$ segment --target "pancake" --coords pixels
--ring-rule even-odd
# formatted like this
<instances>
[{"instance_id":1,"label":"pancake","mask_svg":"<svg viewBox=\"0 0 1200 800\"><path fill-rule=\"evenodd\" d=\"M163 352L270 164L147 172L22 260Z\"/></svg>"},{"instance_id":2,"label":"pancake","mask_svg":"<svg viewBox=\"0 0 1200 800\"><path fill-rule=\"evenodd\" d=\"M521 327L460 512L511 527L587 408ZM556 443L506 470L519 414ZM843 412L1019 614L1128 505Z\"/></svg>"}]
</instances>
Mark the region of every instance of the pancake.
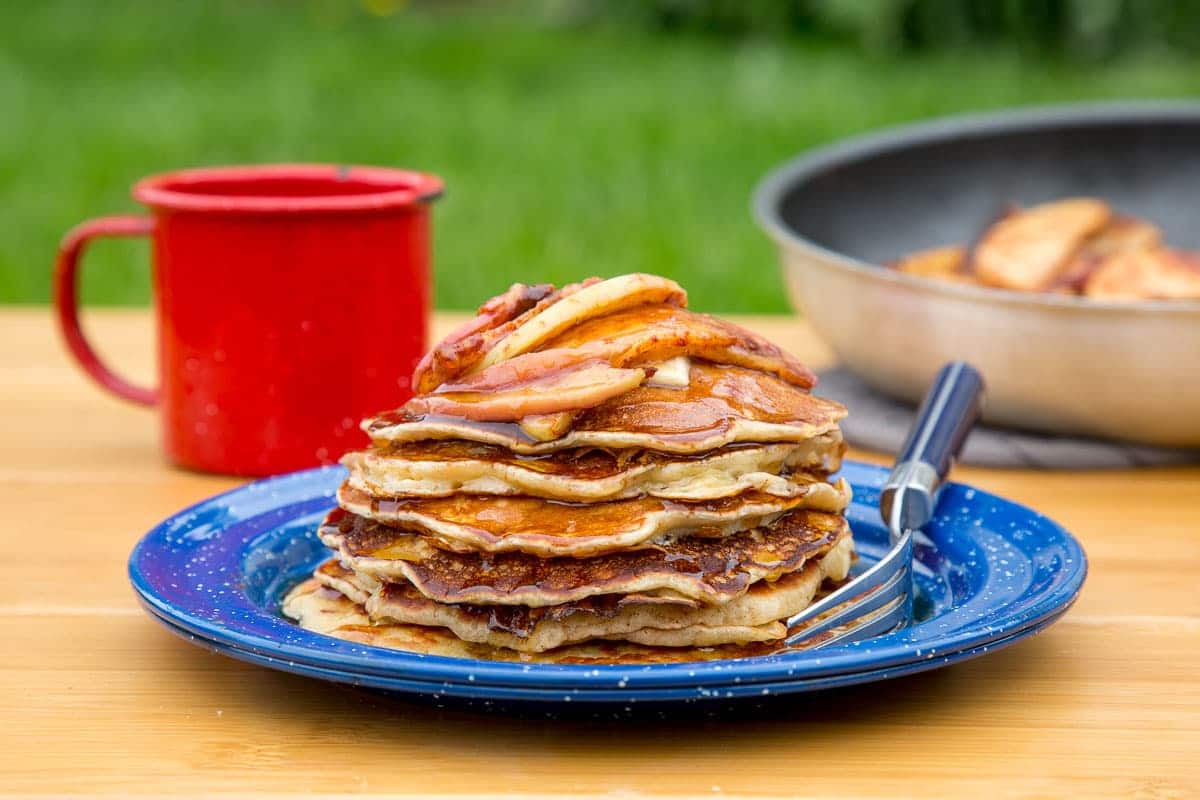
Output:
<instances>
[{"instance_id":1,"label":"pancake","mask_svg":"<svg viewBox=\"0 0 1200 800\"><path fill-rule=\"evenodd\" d=\"M447 628L463 640L525 652L541 652L565 645L596 639L619 639L649 644L664 644L669 638L671 646L708 645L765 641L783 638L783 626L774 618L765 618L761 625L716 622L707 624L700 621L703 610L685 608L683 614L661 614L657 605L635 603L609 607L592 604L567 604L556 614L530 614L544 609L440 604L425 597L405 584L386 584L379 592L372 594L364 606L370 620L384 624L395 623ZM801 592L816 588L797 579ZM799 601L806 605L812 597L810 592ZM520 627L519 632L508 630L509 625Z\"/></svg>"},{"instance_id":2,"label":"pancake","mask_svg":"<svg viewBox=\"0 0 1200 800\"><path fill-rule=\"evenodd\" d=\"M283 612L307 628L353 641L439 655L553 663L648 663L763 654L784 648L786 618L809 605L825 578L843 580L853 558L853 542L843 513L851 496L845 481L829 482L846 449L838 427L846 409L809 393L816 376L794 357L745 328L686 309L686 292L667 278L638 274L555 287L517 285L490 301L421 360L413 376L414 397L402 407L362 423L372 447L342 458L350 473L337 493L338 505L317 533L335 557L285 597Z\"/></svg>"},{"instance_id":3,"label":"pancake","mask_svg":"<svg viewBox=\"0 0 1200 800\"><path fill-rule=\"evenodd\" d=\"M488 609L487 616L493 628L525 636L539 620L546 619L560 619L572 613L583 611L603 616L610 616L621 607L628 605L673 605L690 608L699 608L699 602L668 594L650 594L637 593L626 595L613 595L595 596L555 606L532 607L520 606L462 606L468 609ZM324 563L314 571L313 576L322 584L338 591L357 603L367 604L373 594L384 592L399 600L431 602L414 587L403 580L386 583L352 571L334 559Z\"/></svg>"},{"instance_id":4,"label":"pancake","mask_svg":"<svg viewBox=\"0 0 1200 800\"><path fill-rule=\"evenodd\" d=\"M540 653L594 639L616 639L658 647L691 647L776 641L787 635L783 620L809 605L824 579L841 580L846 577L852 558L852 541L846 536L827 555L774 582L763 581L727 605L694 608L658 603L592 604L551 610L443 604L430 600L404 583L386 584L366 600L367 620L385 626L395 624L447 629L460 641L527 653ZM311 629L329 633L347 625L362 625L363 617L355 615L360 607L345 597L342 603L332 602L316 580L299 585L284 601L284 613ZM418 641L401 643L402 650L422 646Z\"/></svg>"},{"instance_id":5,"label":"pancake","mask_svg":"<svg viewBox=\"0 0 1200 800\"><path fill-rule=\"evenodd\" d=\"M404 443L370 451L349 453L341 460L350 470L350 486L373 496L447 496L457 493L500 495L523 495L577 502L598 502L646 495L676 500L700 500L729 497L752 489L779 496L792 496L800 489L786 478L786 473L801 471L832 472L839 468L843 446L839 435L831 433L802 442L733 446L698 457L640 451L572 450L531 457L519 455L497 446L453 440Z\"/></svg>"},{"instance_id":6,"label":"pancake","mask_svg":"<svg viewBox=\"0 0 1200 800\"><path fill-rule=\"evenodd\" d=\"M774 642L702 647L664 647L640 645L625 641L594 640L539 653L530 653L463 640L446 628L415 625L373 623L362 606L352 601L339 592L321 585L316 579L308 579L293 589L284 600L283 613L308 630L356 643L422 654L475 660L538 663L584 664L588 665L674 663L736 658L767 654L776 649Z\"/></svg>"},{"instance_id":7,"label":"pancake","mask_svg":"<svg viewBox=\"0 0 1200 800\"><path fill-rule=\"evenodd\" d=\"M687 387L677 388L644 384L567 420L568 430L547 442L532 436L517 423L479 422L447 415L415 414L403 409L369 419L362 425L377 446L433 439L461 439L496 445L521 454L540 454L584 447L649 449L660 452L694 454L741 442L799 442L833 433L846 412L840 404L817 397L777 377L738 367L723 367L703 361L690 362Z\"/></svg>"},{"instance_id":8,"label":"pancake","mask_svg":"<svg viewBox=\"0 0 1200 800\"><path fill-rule=\"evenodd\" d=\"M771 523L785 512L798 508L840 513L850 501L850 486L842 479L833 485L813 474L797 473L788 477L797 491L781 497L756 490L721 499L688 502L642 497L592 504L569 503L522 496L504 497L458 494L440 498L375 498L345 482L338 492L338 506L354 514L431 536L442 549L496 553L519 551L545 557L562 556L582 557L643 547L683 533L722 536Z\"/></svg>"},{"instance_id":9,"label":"pancake","mask_svg":"<svg viewBox=\"0 0 1200 800\"><path fill-rule=\"evenodd\" d=\"M710 604L724 604L745 593L754 582L777 579L830 550L839 540L849 538L849 528L842 515L803 510L789 512L771 525L716 538L689 536L660 547L614 553L582 559L568 557L544 558L523 553L482 554L449 552L433 546L426 537L394 528L335 509L317 532L323 542L336 551L342 564L357 575L381 581L407 581L429 599L444 603L551 606L596 596L664 592Z\"/></svg>"},{"instance_id":10,"label":"pancake","mask_svg":"<svg viewBox=\"0 0 1200 800\"><path fill-rule=\"evenodd\" d=\"M319 566L313 573L313 578L323 586L337 591L356 604L365 604L373 592L382 588L382 584L374 582L366 583L352 571L346 568L335 559L326 562Z\"/></svg>"}]
</instances>

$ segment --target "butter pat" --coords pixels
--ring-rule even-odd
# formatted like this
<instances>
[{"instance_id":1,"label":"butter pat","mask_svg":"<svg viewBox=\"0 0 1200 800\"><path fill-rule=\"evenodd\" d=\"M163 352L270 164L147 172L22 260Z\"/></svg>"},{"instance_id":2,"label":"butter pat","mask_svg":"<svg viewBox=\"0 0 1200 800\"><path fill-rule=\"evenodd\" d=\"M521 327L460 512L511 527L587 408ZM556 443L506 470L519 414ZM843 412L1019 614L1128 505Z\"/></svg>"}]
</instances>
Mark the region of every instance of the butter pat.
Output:
<instances>
[{"instance_id":1,"label":"butter pat","mask_svg":"<svg viewBox=\"0 0 1200 800\"><path fill-rule=\"evenodd\" d=\"M655 372L646 384L652 386L675 388L685 388L689 385L690 375L690 359L686 356L678 356L654 365Z\"/></svg>"}]
</instances>

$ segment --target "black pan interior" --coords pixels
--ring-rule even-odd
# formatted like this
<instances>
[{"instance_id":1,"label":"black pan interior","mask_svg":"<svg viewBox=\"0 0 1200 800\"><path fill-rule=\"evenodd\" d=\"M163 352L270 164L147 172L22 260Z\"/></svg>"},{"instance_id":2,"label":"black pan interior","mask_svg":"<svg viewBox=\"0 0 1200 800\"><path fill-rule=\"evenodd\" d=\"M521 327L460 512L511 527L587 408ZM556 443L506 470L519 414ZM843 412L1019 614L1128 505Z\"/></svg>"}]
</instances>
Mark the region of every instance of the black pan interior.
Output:
<instances>
[{"instance_id":1,"label":"black pan interior","mask_svg":"<svg viewBox=\"0 0 1200 800\"><path fill-rule=\"evenodd\" d=\"M876 264L925 247L973 240L1008 204L1026 205L1071 196L1097 196L1110 202L1117 210L1144 218L1163 228L1168 244L1200 250L1200 111L1189 119L1135 118L1111 119L1048 119L1015 126L999 121L993 130L978 122L941 128L946 135L901 131L807 168L800 167L777 201L783 224L793 232L827 248Z\"/></svg>"}]
</instances>

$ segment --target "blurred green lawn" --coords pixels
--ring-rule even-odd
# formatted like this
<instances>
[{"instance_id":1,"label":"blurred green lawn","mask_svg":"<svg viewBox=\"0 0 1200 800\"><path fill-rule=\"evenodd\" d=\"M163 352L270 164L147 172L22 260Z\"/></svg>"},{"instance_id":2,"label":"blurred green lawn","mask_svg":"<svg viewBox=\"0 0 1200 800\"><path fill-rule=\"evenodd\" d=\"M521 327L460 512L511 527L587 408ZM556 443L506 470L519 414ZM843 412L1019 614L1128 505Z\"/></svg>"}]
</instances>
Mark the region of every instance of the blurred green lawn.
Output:
<instances>
[{"instance_id":1,"label":"blurred green lawn","mask_svg":"<svg viewBox=\"0 0 1200 800\"><path fill-rule=\"evenodd\" d=\"M133 209L127 185L143 174L177 167L238 162L302 160L400 165L437 172L447 179L448 194L436 209L437 305L469 308L516 280L561 282L589 275L653 270L684 282L697 307L727 311L783 311L786 307L771 248L749 216L749 194L767 168L811 145L895 122L959 111L1073 99L1198 95L1200 75L1195 63L1159 54L1099 67L1022 60L1012 52L977 52L914 57L866 57L843 45L759 40L738 43L610 29L552 30L532 16L402 10L383 19L352 3L117 1L100 3L76 1L0 5L0 302L46 302L54 248L65 229L89 216ZM124 304L147 301L146 246L118 241L96 246L85 271L84 296L88 302Z\"/></svg>"}]
</instances>

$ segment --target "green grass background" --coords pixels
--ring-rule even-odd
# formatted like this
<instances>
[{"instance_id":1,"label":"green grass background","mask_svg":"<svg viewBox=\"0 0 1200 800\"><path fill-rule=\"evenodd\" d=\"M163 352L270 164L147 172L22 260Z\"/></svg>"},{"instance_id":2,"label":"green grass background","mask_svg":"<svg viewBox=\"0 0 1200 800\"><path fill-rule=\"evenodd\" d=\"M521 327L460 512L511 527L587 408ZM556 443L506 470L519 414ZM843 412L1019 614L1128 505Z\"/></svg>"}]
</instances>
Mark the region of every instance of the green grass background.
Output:
<instances>
[{"instance_id":1,"label":"green grass background","mask_svg":"<svg viewBox=\"0 0 1200 800\"><path fill-rule=\"evenodd\" d=\"M683 281L699 308L727 311L784 311L786 304L770 246L749 215L749 196L757 180L774 164L810 146L880 126L952 112L1088 98L1193 97L1200 93L1200 68L1183 56L1145 54L1102 65L1070 65L999 50L903 56L864 55L847 44L779 39L728 41L599 26L581 29L550 28L535 14L401 8L387 17L369 13L390 4L107 0L0 4L0 303L46 303L56 241L71 225L93 215L133 210L127 186L142 174L186 166L269 161L359 162L420 168L445 176L449 192L436 208L436 301L441 308L469 308L515 281L561 281L644 269ZM107 304L145 303L149 294L145 244L117 242L96 245L85 268L85 301Z\"/></svg>"}]
</instances>

